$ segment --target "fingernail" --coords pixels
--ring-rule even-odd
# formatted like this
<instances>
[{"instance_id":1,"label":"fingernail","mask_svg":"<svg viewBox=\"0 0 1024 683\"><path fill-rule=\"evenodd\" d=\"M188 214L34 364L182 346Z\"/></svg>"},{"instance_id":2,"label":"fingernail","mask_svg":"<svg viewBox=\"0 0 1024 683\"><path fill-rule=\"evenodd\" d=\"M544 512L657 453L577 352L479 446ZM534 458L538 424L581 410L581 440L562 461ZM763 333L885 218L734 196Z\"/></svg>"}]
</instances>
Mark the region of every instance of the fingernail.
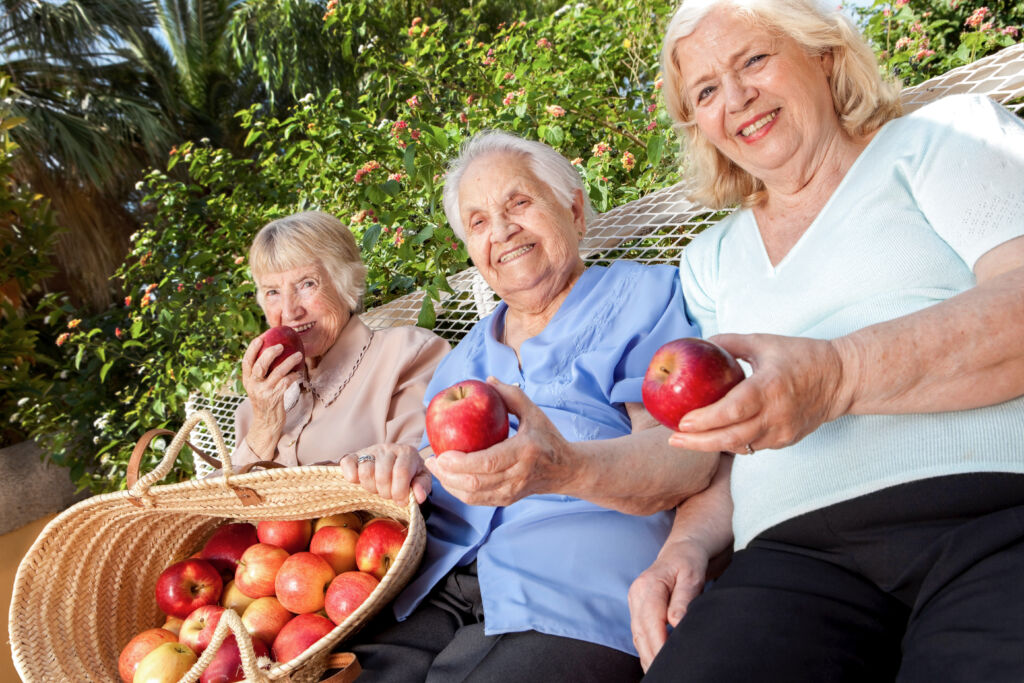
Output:
<instances>
[{"instance_id":1,"label":"fingernail","mask_svg":"<svg viewBox=\"0 0 1024 683\"><path fill-rule=\"evenodd\" d=\"M690 431L693 426L692 422L686 420L682 420L679 425L679 431Z\"/></svg>"}]
</instances>

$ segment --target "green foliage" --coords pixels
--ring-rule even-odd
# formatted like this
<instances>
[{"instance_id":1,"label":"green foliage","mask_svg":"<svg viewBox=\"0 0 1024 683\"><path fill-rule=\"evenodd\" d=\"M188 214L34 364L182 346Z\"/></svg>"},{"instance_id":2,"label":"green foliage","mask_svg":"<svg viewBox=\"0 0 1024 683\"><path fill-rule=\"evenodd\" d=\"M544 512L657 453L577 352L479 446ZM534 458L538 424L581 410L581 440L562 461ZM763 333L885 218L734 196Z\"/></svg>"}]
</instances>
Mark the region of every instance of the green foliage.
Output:
<instances>
[{"instance_id":1,"label":"green foliage","mask_svg":"<svg viewBox=\"0 0 1024 683\"><path fill-rule=\"evenodd\" d=\"M368 269L367 307L379 305L419 288L430 294L419 320L429 327L433 322L432 304L448 287L446 277L467 266L467 254L448 226L440 205L445 165L469 134L494 127L547 141L577 163L597 210L604 211L676 180L669 126L658 106L657 42L672 3L662 0L631 0L575 6L534 19L510 18L491 27L481 25L473 12L435 9L400 26L382 26L375 6L363 1L336 5L320 19L328 40L347 43L353 70L363 75L348 89L307 96L282 116L258 104L237 114L244 141L241 152L203 142L187 142L172 150L165 169L150 171L139 188L152 219L133 236L131 253L116 275L124 299L100 314L88 317L65 338L65 376L57 381L51 398L23 411L47 451L74 467L79 484L100 491L119 486L134 441L149 427L180 425L189 392L213 393L226 386L236 390L237 363L248 341L264 327L243 258L254 232L268 220L312 207L338 215L357 234ZM52 301L54 319L65 319L73 312ZM186 464L177 473L181 478L192 475Z\"/></svg>"},{"instance_id":2,"label":"green foliage","mask_svg":"<svg viewBox=\"0 0 1024 683\"><path fill-rule=\"evenodd\" d=\"M916 84L959 66L967 64L1021 40L1024 21L1024 2L1008 0L990 0L986 3L957 0L876 0L870 7L858 9L864 33L874 46L885 69L907 86Z\"/></svg>"},{"instance_id":3,"label":"green foliage","mask_svg":"<svg viewBox=\"0 0 1024 683\"><path fill-rule=\"evenodd\" d=\"M38 291L41 281L53 273L50 257L58 228L54 222L48 201L14 179L11 171L21 151L12 138L12 131L24 124L24 119L13 116L7 98L11 89L10 77L2 76L0 80L0 346L0 414L8 418L0 426L0 448L21 440L26 436L19 426L19 411L31 402L43 399L50 385L49 376L56 363L43 349L54 337L45 338L39 330L48 326L44 323L45 313L34 308L28 297Z\"/></svg>"}]
</instances>

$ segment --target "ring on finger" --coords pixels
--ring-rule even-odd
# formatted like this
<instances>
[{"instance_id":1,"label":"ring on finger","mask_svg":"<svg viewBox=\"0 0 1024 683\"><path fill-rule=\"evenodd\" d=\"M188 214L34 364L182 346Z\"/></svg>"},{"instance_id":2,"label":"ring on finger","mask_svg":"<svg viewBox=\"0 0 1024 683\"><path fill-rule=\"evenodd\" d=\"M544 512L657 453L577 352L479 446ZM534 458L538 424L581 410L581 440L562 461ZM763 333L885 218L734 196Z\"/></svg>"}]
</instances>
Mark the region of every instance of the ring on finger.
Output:
<instances>
[{"instance_id":1,"label":"ring on finger","mask_svg":"<svg viewBox=\"0 0 1024 683\"><path fill-rule=\"evenodd\" d=\"M745 447L746 448L745 453L748 455L753 455L755 452L750 443L747 443Z\"/></svg>"},{"instance_id":2,"label":"ring on finger","mask_svg":"<svg viewBox=\"0 0 1024 683\"><path fill-rule=\"evenodd\" d=\"M375 456L371 454L362 453L357 455L357 464L363 464L364 462L368 462L372 463L375 462Z\"/></svg>"}]
</instances>

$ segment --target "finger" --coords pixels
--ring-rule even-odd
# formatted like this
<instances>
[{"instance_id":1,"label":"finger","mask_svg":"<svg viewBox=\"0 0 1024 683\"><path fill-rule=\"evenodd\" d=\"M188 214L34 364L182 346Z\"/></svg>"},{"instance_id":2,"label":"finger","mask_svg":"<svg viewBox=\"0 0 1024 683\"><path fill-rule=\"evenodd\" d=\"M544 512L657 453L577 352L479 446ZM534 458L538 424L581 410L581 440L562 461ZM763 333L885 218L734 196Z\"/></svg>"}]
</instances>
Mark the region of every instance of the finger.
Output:
<instances>
[{"instance_id":1,"label":"finger","mask_svg":"<svg viewBox=\"0 0 1024 683\"><path fill-rule=\"evenodd\" d=\"M390 486L390 493L391 499L397 502L402 502L408 499L409 494L414 478L422 469L418 454L412 457L406 453L396 459L392 474Z\"/></svg>"},{"instance_id":2,"label":"finger","mask_svg":"<svg viewBox=\"0 0 1024 683\"><path fill-rule=\"evenodd\" d=\"M346 479L351 482L356 484L360 483L356 460L357 456L355 453L347 453L337 463Z\"/></svg>"},{"instance_id":3,"label":"finger","mask_svg":"<svg viewBox=\"0 0 1024 683\"><path fill-rule=\"evenodd\" d=\"M661 581L645 578L642 574L630 589L631 628L634 635L634 641L642 662L646 661L645 670L667 638L666 617L665 607L669 598L667 587Z\"/></svg>"},{"instance_id":4,"label":"finger","mask_svg":"<svg viewBox=\"0 0 1024 683\"><path fill-rule=\"evenodd\" d=\"M412 489L418 503L423 504L426 500L432 488L432 479L429 472L422 470L414 478L412 484Z\"/></svg>"},{"instance_id":5,"label":"finger","mask_svg":"<svg viewBox=\"0 0 1024 683\"><path fill-rule=\"evenodd\" d=\"M704 432L695 433L676 432L669 436L668 445L681 449L705 452L719 452L724 451L741 455L747 454L747 444L754 451L777 447L770 436L763 430L760 420L756 418L741 424Z\"/></svg>"},{"instance_id":6,"label":"finger","mask_svg":"<svg viewBox=\"0 0 1024 683\"><path fill-rule=\"evenodd\" d=\"M502 398L509 412L523 418L536 407L526 394L517 386L504 383L492 376L487 377L487 383L494 387Z\"/></svg>"},{"instance_id":7,"label":"finger","mask_svg":"<svg viewBox=\"0 0 1024 683\"><path fill-rule=\"evenodd\" d=\"M303 352L297 351L284 359L272 372L267 375L267 381L276 381L281 378L291 375L294 375L296 370L300 369L303 356Z\"/></svg>"},{"instance_id":8,"label":"finger","mask_svg":"<svg viewBox=\"0 0 1024 683\"><path fill-rule=\"evenodd\" d=\"M759 414L763 409L762 396L756 381L743 380L727 392L723 397L711 404L688 412L681 419L677 429L682 432L698 432L721 428L747 421Z\"/></svg>"},{"instance_id":9,"label":"finger","mask_svg":"<svg viewBox=\"0 0 1024 683\"><path fill-rule=\"evenodd\" d=\"M376 453L376 459L374 463L375 483L376 490L378 494L385 498L391 498L396 464L395 458L393 454L387 451Z\"/></svg>"},{"instance_id":10,"label":"finger","mask_svg":"<svg viewBox=\"0 0 1024 683\"><path fill-rule=\"evenodd\" d=\"M258 336L249 343L243 356L242 363L243 374L247 374L251 373L253 365L263 344L263 340L261 336Z\"/></svg>"},{"instance_id":11,"label":"finger","mask_svg":"<svg viewBox=\"0 0 1024 683\"><path fill-rule=\"evenodd\" d=\"M357 455L357 467L360 484L370 493L377 493L375 474L375 464L374 460L365 459L360 463Z\"/></svg>"},{"instance_id":12,"label":"finger","mask_svg":"<svg viewBox=\"0 0 1024 683\"><path fill-rule=\"evenodd\" d=\"M699 595L703 587L703 585L687 584L678 581L672 593L669 602L666 617L669 624L674 627L678 626L679 622L685 615L691 601Z\"/></svg>"},{"instance_id":13,"label":"finger","mask_svg":"<svg viewBox=\"0 0 1024 683\"><path fill-rule=\"evenodd\" d=\"M720 346L736 358L745 360L752 365L755 359L759 349L763 349L766 339L764 335L750 334L738 334L726 333L711 336L707 340Z\"/></svg>"}]
</instances>

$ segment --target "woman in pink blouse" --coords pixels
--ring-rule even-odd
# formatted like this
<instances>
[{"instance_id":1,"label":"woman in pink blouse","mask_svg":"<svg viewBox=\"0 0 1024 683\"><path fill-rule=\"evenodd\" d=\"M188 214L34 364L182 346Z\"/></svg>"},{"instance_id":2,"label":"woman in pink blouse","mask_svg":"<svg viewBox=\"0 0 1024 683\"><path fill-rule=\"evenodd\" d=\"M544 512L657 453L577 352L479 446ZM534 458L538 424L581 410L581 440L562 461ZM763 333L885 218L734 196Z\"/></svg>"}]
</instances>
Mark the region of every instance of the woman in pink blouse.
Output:
<instances>
[{"instance_id":1,"label":"woman in pink blouse","mask_svg":"<svg viewBox=\"0 0 1024 683\"><path fill-rule=\"evenodd\" d=\"M242 380L248 397L235 412L237 445L231 461L236 467L256 461L272 461L291 466L338 462L349 455L358 469L373 470L375 460L386 466L375 468L383 477L366 486L398 500L408 497L408 477L395 476L395 484L404 491L391 491L390 474L415 466L424 425L423 394L437 364L450 348L447 342L429 331L411 326L372 330L359 319L366 274L354 237L335 217L313 210L276 220L261 228L250 249L249 264L257 289L257 298L269 326L287 325L299 332L305 353L296 352L268 373L272 361L284 351L280 344L264 349L261 337L251 341L242 360ZM411 485L421 500L426 496L423 472Z\"/></svg>"}]
</instances>

